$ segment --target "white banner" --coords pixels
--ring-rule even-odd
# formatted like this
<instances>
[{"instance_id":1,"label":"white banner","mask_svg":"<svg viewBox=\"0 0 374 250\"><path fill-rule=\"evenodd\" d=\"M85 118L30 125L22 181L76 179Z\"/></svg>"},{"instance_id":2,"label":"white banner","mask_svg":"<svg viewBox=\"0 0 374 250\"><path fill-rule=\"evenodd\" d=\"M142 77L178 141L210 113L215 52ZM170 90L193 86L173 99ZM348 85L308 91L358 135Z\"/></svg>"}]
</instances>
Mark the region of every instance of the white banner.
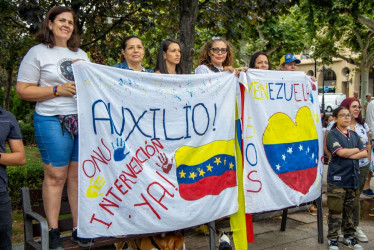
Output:
<instances>
[{"instance_id":1,"label":"white banner","mask_svg":"<svg viewBox=\"0 0 374 250\"><path fill-rule=\"evenodd\" d=\"M318 101L318 93L315 83L310 82L310 78L302 72L292 72L257 70L249 70L243 80L246 86L243 116L243 146L244 168L244 186L246 213L255 213L280 209L301 204L317 199L321 192L323 169L322 159L323 155L323 140Z\"/></svg>"},{"instance_id":2,"label":"white banner","mask_svg":"<svg viewBox=\"0 0 374 250\"><path fill-rule=\"evenodd\" d=\"M72 65L77 86L77 93L79 125L79 192L78 231L80 237L92 237L150 233L175 230L202 224L237 212L237 192L235 150L234 146L235 128L235 93L237 81L234 75L227 73L200 75L165 75L130 71L80 61Z\"/></svg>"}]
</instances>

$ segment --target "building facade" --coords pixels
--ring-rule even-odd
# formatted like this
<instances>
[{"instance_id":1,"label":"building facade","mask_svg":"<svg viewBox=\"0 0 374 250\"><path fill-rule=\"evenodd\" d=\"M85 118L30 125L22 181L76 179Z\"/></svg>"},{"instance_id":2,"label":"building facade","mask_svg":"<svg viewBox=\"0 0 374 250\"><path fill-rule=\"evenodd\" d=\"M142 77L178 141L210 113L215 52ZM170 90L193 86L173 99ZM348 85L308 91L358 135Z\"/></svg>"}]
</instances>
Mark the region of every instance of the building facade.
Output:
<instances>
[{"instance_id":1,"label":"building facade","mask_svg":"<svg viewBox=\"0 0 374 250\"><path fill-rule=\"evenodd\" d=\"M319 88L319 92L322 92L325 86L328 86L328 92L333 93L342 93L349 97L353 96L354 91L360 93L360 73L358 68L354 65L350 64L344 60L339 58L334 58L332 64L328 65L321 65L321 62L317 60L317 63L314 59L306 58L303 55L299 57L301 62L298 66L298 71L304 71L306 74L315 76L318 82ZM373 84L374 73L372 68L369 75L369 83L368 85L369 91L373 96L374 91Z\"/></svg>"}]
</instances>

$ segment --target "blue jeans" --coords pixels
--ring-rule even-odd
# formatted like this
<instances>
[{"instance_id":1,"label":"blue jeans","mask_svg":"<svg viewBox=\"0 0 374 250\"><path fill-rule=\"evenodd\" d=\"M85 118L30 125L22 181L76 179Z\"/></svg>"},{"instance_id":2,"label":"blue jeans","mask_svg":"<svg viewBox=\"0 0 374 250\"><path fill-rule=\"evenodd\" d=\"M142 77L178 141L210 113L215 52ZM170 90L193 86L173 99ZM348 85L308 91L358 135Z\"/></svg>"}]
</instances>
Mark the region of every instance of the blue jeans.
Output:
<instances>
[{"instance_id":1,"label":"blue jeans","mask_svg":"<svg viewBox=\"0 0 374 250\"><path fill-rule=\"evenodd\" d=\"M34 122L35 136L38 147L41 154L42 160L44 164L50 164L55 167L60 167L68 165L70 161L78 161L78 136L71 137L70 133L63 129L58 118L54 116L44 116L40 115L35 112L34 115Z\"/></svg>"},{"instance_id":2,"label":"blue jeans","mask_svg":"<svg viewBox=\"0 0 374 250\"><path fill-rule=\"evenodd\" d=\"M3 192L0 192L0 249L3 250L11 250L12 248L12 242L11 244L12 236L12 215L11 204L9 196L7 191Z\"/></svg>"}]
</instances>

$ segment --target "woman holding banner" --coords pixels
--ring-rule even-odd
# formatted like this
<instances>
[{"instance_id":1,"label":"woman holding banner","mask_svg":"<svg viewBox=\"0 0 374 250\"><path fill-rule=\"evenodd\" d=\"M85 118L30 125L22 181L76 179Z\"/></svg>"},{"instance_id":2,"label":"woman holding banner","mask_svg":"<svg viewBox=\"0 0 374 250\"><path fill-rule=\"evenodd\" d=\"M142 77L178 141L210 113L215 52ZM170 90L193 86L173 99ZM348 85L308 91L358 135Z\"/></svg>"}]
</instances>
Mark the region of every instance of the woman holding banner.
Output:
<instances>
[{"instance_id":1,"label":"woman holding banner","mask_svg":"<svg viewBox=\"0 0 374 250\"><path fill-rule=\"evenodd\" d=\"M234 57L233 52L229 43L225 39L218 37L214 37L205 44L198 60L198 66L195 70L195 74L220 73L218 72L227 71L234 72L233 63L234 65Z\"/></svg>"},{"instance_id":2,"label":"woman holding banner","mask_svg":"<svg viewBox=\"0 0 374 250\"><path fill-rule=\"evenodd\" d=\"M265 52L260 51L253 54L250 60L249 68L265 70L271 70L270 62L268 56Z\"/></svg>"},{"instance_id":3,"label":"woman holding banner","mask_svg":"<svg viewBox=\"0 0 374 250\"><path fill-rule=\"evenodd\" d=\"M361 110L361 106L359 100L353 97L351 97L343 100L340 106L346 107L352 115L352 118L348 129L357 133L366 147L368 151L367 157L359 159L359 170L360 179L358 187L356 191L356 196L354 206L353 221L355 229L356 229L355 236L359 241L364 242L369 242L367 237L359 226L360 216L360 204L359 199L369 172L371 156L371 147L369 139L370 138L368 125L364 121L362 117ZM335 122L330 122L326 129L325 138L329 132L332 128ZM341 238L343 236L338 236Z\"/></svg>"},{"instance_id":4,"label":"woman holding banner","mask_svg":"<svg viewBox=\"0 0 374 250\"><path fill-rule=\"evenodd\" d=\"M73 225L72 240L85 248L92 245L92 240L77 237L78 189L78 148L77 105L75 98L76 90L71 64L75 60L81 59L90 61L85 52L79 49L80 39L76 27L77 16L70 8L63 6L58 6L49 10L36 37L39 44L31 48L22 60L19 70L17 82L17 92L19 97L24 100L37 102L34 115L34 121L35 137L42 157L44 172L44 177L42 190L45 211L49 228L49 249L62 249L58 224L58 218L60 210L62 192L66 181L68 196L73 219Z\"/></svg>"},{"instance_id":5,"label":"woman holding banner","mask_svg":"<svg viewBox=\"0 0 374 250\"><path fill-rule=\"evenodd\" d=\"M177 40L169 38L162 42L158 51L157 61L155 71L155 73L168 74L184 74L183 63L183 59L181 51L181 46L180 44Z\"/></svg>"},{"instance_id":6,"label":"woman holding banner","mask_svg":"<svg viewBox=\"0 0 374 250\"><path fill-rule=\"evenodd\" d=\"M121 47L121 64L118 64L114 65L114 67L131 70L143 72L148 72L152 73L154 72L150 69L145 69L142 65L142 61L144 57L145 49L141 40L138 36L133 35L131 36L127 36L124 40Z\"/></svg>"}]
</instances>

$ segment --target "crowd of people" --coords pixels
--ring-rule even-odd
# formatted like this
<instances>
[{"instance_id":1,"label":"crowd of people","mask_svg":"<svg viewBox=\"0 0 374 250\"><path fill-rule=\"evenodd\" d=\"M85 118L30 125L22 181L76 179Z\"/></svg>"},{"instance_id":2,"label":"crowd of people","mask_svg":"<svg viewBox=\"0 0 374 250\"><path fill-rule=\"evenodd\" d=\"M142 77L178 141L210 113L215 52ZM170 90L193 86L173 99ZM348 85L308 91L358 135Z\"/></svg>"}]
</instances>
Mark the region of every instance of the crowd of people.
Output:
<instances>
[{"instance_id":1,"label":"crowd of people","mask_svg":"<svg viewBox=\"0 0 374 250\"><path fill-rule=\"evenodd\" d=\"M17 83L17 92L20 99L36 102L34 117L35 138L40 151L44 169L43 192L44 207L48 223L50 249L63 249L58 228L58 219L63 186L67 183L69 202L72 213L73 225L72 240L84 248L93 244L92 239L80 238L77 233L78 199L78 137L76 91L71 65L76 60L89 60L87 54L79 48L80 40L76 27L77 17L69 7L59 6L51 9L47 14L36 37L39 44L31 48L23 59L19 68ZM373 193L370 189L370 152L370 138L374 136L374 124L371 128L362 119L360 102L355 98L347 98L332 116L326 116L323 122L325 129L325 152L329 157L328 184L329 229L328 237L330 249L337 249L339 235L343 233L341 241L356 248L360 245L355 240L367 241L367 238L359 226L360 213L358 198L362 190ZM11 249L11 212L9 196L7 190L6 165L25 165L25 155L19 127L13 115L6 111L0 109L0 249ZM142 64L145 53L143 42L138 36L133 35L125 38L121 47L121 62L113 67L142 72L166 74L184 74L182 47L180 42L174 39L167 39L161 42L154 70L145 68ZM203 46L194 74L206 74L227 71L234 72L234 55L232 47L228 41L219 37L214 37ZM271 70L269 58L265 52L255 52L251 58L249 68ZM280 69L286 71L296 71L300 60L289 53L280 58ZM374 119L374 103L367 103L367 119ZM11 153L5 153L5 144L7 140L10 146Z\"/></svg>"}]
</instances>

